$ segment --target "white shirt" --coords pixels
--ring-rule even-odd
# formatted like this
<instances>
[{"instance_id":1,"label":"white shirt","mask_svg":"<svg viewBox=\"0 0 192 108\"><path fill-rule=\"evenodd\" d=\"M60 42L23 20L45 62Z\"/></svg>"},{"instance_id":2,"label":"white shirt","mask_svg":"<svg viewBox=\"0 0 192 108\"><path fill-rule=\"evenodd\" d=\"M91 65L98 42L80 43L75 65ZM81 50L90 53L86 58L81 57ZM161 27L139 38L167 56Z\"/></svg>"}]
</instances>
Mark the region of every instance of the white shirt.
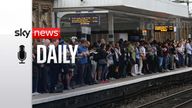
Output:
<instances>
[{"instance_id":1,"label":"white shirt","mask_svg":"<svg viewBox=\"0 0 192 108\"><path fill-rule=\"evenodd\" d=\"M187 54L192 54L192 48L190 44L188 43L187 42L186 47Z\"/></svg>"},{"instance_id":2,"label":"white shirt","mask_svg":"<svg viewBox=\"0 0 192 108\"><path fill-rule=\"evenodd\" d=\"M146 56L146 51L145 47L141 46L139 50L140 50L140 54L144 54L142 55Z\"/></svg>"},{"instance_id":3,"label":"white shirt","mask_svg":"<svg viewBox=\"0 0 192 108\"><path fill-rule=\"evenodd\" d=\"M179 48L178 46L177 51L182 54L184 53L184 50L182 46L180 47Z\"/></svg>"},{"instance_id":4,"label":"white shirt","mask_svg":"<svg viewBox=\"0 0 192 108\"><path fill-rule=\"evenodd\" d=\"M119 49L117 48L115 48L115 55L118 62L119 60L119 55L121 55L120 47Z\"/></svg>"}]
</instances>

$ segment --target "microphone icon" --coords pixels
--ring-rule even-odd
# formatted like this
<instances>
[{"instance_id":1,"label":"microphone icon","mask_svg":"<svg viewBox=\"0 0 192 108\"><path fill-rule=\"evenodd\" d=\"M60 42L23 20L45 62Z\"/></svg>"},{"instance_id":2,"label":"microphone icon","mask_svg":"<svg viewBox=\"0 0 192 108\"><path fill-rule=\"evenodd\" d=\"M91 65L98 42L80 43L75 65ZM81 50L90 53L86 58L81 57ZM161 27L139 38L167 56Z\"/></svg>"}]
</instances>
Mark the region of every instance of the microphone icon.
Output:
<instances>
[{"instance_id":1,"label":"microphone icon","mask_svg":"<svg viewBox=\"0 0 192 108\"><path fill-rule=\"evenodd\" d=\"M19 60L22 61L18 63L20 64L25 64L25 62L23 62L26 58L27 55L25 51L25 46L24 45L20 45L19 47L19 51L17 55Z\"/></svg>"}]
</instances>

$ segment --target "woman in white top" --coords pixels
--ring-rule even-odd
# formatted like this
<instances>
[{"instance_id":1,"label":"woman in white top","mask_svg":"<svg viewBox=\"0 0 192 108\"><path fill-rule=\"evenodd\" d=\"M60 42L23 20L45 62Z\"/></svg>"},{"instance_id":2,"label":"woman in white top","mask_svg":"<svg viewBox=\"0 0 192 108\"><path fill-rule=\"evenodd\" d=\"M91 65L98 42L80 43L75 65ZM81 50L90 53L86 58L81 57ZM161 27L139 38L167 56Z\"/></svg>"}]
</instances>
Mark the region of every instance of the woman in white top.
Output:
<instances>
[{"instance_id":1,"label":"woman in white top","mask_svg":"<svg viewBox=\"0 0 192 108\"><path fill-rule=\"evenodd\" d=\"M179 66L184 66L184 48L181 43L178 43L176 50L178 55L179 61Z\"/></svg>"}]
</instances>

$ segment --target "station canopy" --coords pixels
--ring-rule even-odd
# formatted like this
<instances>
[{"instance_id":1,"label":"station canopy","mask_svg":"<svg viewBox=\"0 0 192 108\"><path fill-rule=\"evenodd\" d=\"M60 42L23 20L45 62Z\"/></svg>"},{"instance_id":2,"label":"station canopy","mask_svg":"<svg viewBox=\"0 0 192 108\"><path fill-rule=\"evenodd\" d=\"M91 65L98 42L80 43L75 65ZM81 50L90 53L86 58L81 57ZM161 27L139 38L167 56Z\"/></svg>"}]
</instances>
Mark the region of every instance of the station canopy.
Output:
<instances>
[{"instance_id":1,"label":"station canopy","mask_svg":"<svg viewBox=\"0 0 192 108\"><path fill-rule=\"evenodd\" d=\"M144 15L148 17L155 18L160 18L158 17L165 18L177 18L175 17L187 18L189 17L188 10L187 6L175 3L170 1L164 0L72 0L74 1L68 0L58 0L58 1L54 3L54 7L55 11L66 11L64 12L71 11L79 11L88 10L89 12L93 11L92 12L100 10L109 10L115 12L122 12L135 14L140 15Z\"/></svg>"}]
</instances>

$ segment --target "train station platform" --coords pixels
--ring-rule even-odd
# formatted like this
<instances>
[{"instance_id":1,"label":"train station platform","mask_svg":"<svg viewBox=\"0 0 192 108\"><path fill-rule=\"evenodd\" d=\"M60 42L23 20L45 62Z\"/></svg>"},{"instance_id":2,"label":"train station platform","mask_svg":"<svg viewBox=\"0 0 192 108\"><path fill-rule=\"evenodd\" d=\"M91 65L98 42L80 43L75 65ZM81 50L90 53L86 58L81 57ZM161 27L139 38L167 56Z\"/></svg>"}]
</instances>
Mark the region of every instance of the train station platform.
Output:
<instances>
[{"instance_id":1,"label":"train station platform","mask_svg":"<svg viewBox=\"0 0 192 108\"><path fill-rule=\"evenodd\" d=\"M175 84L179 82L187 82L192 81L192 68L181 68L173 71L162 73L156 73L139 76L133 77L129 77L110 81L109 83L99 84L82 87L70 90L66 90L62 93L42 94L37 95L32 97L32 100L33 108L70 108L74 108L97 103L107 100L115 98L133 94L153 87L158 87L166 85L170 85Z\"/></svg>"}]
</instances>

